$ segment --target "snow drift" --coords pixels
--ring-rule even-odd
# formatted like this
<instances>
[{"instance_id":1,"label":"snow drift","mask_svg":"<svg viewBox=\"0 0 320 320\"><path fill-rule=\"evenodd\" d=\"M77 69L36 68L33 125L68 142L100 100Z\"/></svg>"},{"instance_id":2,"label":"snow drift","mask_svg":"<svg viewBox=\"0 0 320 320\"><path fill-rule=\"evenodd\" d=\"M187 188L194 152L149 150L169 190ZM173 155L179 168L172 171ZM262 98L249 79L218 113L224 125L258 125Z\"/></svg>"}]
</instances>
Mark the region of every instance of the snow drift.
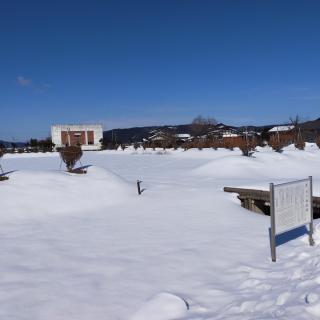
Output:
<instances>
[{"instance_id":1,"label":"snow drift","mask_svg":"<svg viewBox=\"0 0 320 320\"><path fill-rule=\"evenodd\" d=\"M44 171L30 170L16 171L10 174L10 178L7 182L0 185L1 199L1 203L2 209L0 214L0 218L11 218L16 217L25 218L29 216L36 215L42 216L48 214L71 213L82 211L88 211L109 206L113 206L118 204L134 194L135 186L108 170L93 166L88 168L87 174L78 175L61 171Z\"/></svg>"},{"instance_id":2,"label":"snow drift","mask_svg":"<svg viewBox=\"0 0 320 320\"><path fill-rule=\"evenodd\" d=\"M315 221L315 247L308 246L308 237L304 229L287 234L277 249L277 263L272 263L270 257L269 232L270 222L269 217L252 213L242 208L236 196L222 192L223 186L259 186L266 189L269 182L279 182L313 175L315 184L315 192L319 194L319 180L320 151L313 145L308 145L306 151L298 151L290 146L280 155L267 148L262 148L251 158L242 157L239 150L206 150L172 151L160 156L151 150L123 151L86 152L82 163L92 165L85 176L56 171L60 160L53 155L4 156L3 165L7 171L18 170L10 175L10 180L0 183L0 230L1 252L0 277L0 319L95 320L160 320L265 319L316 319L320 318L319 269L320 225ZM142 187L146 189L141 196L137 195L135 182L138 178L143 180Z\"/></svg>"}]
</instances>

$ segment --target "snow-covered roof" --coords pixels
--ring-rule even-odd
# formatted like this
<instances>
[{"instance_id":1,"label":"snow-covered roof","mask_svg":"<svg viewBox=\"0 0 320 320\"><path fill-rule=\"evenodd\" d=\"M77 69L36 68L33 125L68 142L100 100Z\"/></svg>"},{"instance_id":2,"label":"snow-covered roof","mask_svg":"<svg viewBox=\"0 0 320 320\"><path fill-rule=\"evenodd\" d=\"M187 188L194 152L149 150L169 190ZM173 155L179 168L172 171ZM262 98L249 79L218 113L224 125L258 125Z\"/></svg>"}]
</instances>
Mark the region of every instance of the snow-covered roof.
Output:
<instances>
[{"instance_id":1,"label":"snow-covered roof","mask_svg":"<svg viewBox=\"0 0 320 320\"><path fill-rule=\"evenodd\" d=\"M225 137L237 137L240 135L238 133L226 132L227 133L223 133L222 136Z\"/></svg>"},{"instance_id":2,"label":"snow-covered roof","mask_svg":"<svg viewBox=\"0 0 320 320\"><path fill-rule=\"evenodd\" d=\"M154 134L148 137L149 140L165 140L168 136L165 132L161 131L153 131Z\"/></svg>"},{"instance_id":3,"label":"snow-covered roof","mask_svg":"<svg viewBox=\"0 0 320 320\"><path fill-rule=\"evenodd\" d=\"M189 138L192 136L189 134L183 133L181 134L176 134L176 137L179 138Z\"/></svg>"},{"instance_id":4,"label":"snow-covered roof","mask_svg":"<svg viewBox=\"0 0 320 320\"><path fill-rule=\"evenodd\" d=\"M208 133L208 135L223 134L239 134L238 130L237 130L233 128L223 127L225 128L217 129L213 130Z\"/></svg>"},{"instance_id":5,"label":"snow-covered roof","mask_svg":"<svg viewBox=\"0 0 320 320\"><path fill-rule=\"evenodd\" d=\"M164 140L165 138L163 134L156 134L151 136L147 139L152 140Z\"/></svg>"},{"instance_id":6,"label":"snow-covered roof","mask_svg":"<svg viewBox=\"0 0 320 320\"><path fill-rule=\"evenodd\" d=\"M289 131L293 129L295 127L292 125L283 125L281 126L276 126L269 130L269 132L278 132Z\"/></svg>"}]
</instances>

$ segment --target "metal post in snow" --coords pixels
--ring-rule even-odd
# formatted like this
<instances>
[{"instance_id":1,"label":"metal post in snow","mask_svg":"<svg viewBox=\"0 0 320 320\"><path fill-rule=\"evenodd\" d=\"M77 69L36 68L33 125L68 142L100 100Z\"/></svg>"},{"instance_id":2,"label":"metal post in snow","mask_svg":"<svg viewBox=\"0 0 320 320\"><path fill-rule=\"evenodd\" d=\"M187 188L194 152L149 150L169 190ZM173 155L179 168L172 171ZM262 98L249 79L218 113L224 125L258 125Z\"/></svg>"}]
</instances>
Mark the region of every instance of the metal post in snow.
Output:
<instances>
[{"instance_id":1,"label":"metal post in snow","mask_svg":"<svg viewBox=\"0 0 320 320\"><path fill-rule=\"evenodd\" d=\"M313 185L312 176L309 176L310 186L310 211L311 217L310 217L309 234L309 242L310 246L312 246L316 243L314 243L313 234Z\"/></svg>"},{"instance_id":2,"label":"metal post in snow","mask_svg":"<svg viewBox=\"0 0 320 320\"><path fill-rule=\"evenodd\" d=\"M275 262L276 262L276 243L275 216L274 194L274 184L272 183L270 183L270 208L271 226L271 253L272 261Z\"/></svg>"},{"instance_id":3,"label":"metal post in snow","mask_svg":"<svg viewBox=\"0 0 320 320\"><path fill-rule=\"evenodd\" d=\"M141 195L141 189L140 185L142 181L138 180L137 181L137 186L138 194Z\"/></svg>"}]
</instances>

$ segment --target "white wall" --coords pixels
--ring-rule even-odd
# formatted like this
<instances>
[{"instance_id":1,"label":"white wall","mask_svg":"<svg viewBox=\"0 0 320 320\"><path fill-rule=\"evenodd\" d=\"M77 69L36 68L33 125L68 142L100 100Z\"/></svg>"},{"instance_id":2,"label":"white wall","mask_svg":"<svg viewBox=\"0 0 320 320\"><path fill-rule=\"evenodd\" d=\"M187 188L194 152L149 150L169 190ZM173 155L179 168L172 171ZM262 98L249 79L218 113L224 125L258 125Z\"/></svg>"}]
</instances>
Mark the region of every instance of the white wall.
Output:
<instances>
[{"instance_id":1,"label":"white wall","mask_svg":"<svg viewBox=\"0 0 320 320\"><path fill-rule=\"evenodd\" d=\"M62 147L61 136L61 132L64 131L93 131L94 133L94 145L83 145L82 148L84 150L97 150L101 149L101 143L99 142L103 137L103 130L101 125L52 125L51 128L51 135L52 141L55 145L55 148L60 147Z\"/></svg>"}]
</instances>

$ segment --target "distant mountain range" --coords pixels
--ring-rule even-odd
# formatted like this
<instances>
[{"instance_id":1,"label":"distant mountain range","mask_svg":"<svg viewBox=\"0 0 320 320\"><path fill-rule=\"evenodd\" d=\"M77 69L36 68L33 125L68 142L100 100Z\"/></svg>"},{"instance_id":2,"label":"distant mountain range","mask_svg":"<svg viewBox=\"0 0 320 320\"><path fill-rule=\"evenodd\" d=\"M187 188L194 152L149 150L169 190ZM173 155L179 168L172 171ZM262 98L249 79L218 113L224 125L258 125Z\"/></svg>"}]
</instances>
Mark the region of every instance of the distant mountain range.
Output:
<instances>
[{"instance_id":1,"label":"distant mountain range","mask_svg":"<svg viewBox=\"0 0 320 320\"><path fill-rule=\"evenodd\" d=\"M104 130L103 137L109 141L115 141L118 143L130 143L134 141L141 141L145 138L148 138L153 132L161 130L165 131L174 129L175 133L187 133L192 135L192 124L186 124L184 125L171 125L157 126L137 127L122 129L116 129L105 131ZM315 134L320 135L320 117L318 119L301 123L301 127L305 134L307 140L312 141ZM250 131L261 132L266 131L280 124L270 124L272 125L254 126L229 126L243 132L247 130Z\"/></svg>"},{"instance_id":2,"label":"distant mountain range","mask_svg":"<svg viewBox=\"0 0 320 320\"><path fill-rule=\"evenodd\" d=\"M305 122L301 124L301 128L304 130L319 130L320 128L320 118L318 118L318 119L310 121Z\"/></svg>"},{"instance_id":3,"label":"distant mountain range","mask_svg":"<svg viewBox=\"0 0 320 320\"><path fill-rule=\"evenodd\" d=\"M177 134L187 133L188 134L193 135L193 126L190 124L186 124L184 125L165 125L161 126L141 127L136 127L125 129L116 129L104 131L103 135L106 140L110 141L114 141L117 143L131 143L137 141L142 141L150 136L157 131L173 131ZM223 125L235 129L239 130L241 132L248 130L248 131L261 132L264 130L267 130L275 126L274 125L260 126L243 126L239 127L233 126L228 126L221 123L216 126Z\"/></svg>"},{"instance_id":4,"label":"distant mountain range","mask_svg":"<svg viewBox=\"0 0 320 320\"><path fill-rule=\"evenodd\" d=\"M145 138L147 138L152 135L155 131L164 130L162 131L170 130L174 130L175 134L187 133L192 135L193 132L191 124L187 124L183 125L169 125L157 126L135 127L123 129L116 129L104 131L103 134L104 138L110 141L115 141L118 143L130 143L136 141L141 141ZM320 118L314 120L301 123L301 127L307 140L312 141L315 135L320 135ZM268 130L273 127L280 124L271 124L273 125L255 126L229 126L240 131L249 131L262 132ZM0 140L0 143L4 144L6 148L11 147L13 142ZM26 146L26 143L22 142L14 142L18 148Z\"/></svg>"},{"instance_id":5,"label":"distant mountain range","mask_svg":"<svg viewBox=\"0 0 320 320\"><path fill-rule=\"evenodd\" d=\"M26 143L22 142L12 142L0 140L0 144L2 144L6 147L4 148L8 148L12 147L12 143L14 143L16 146L18 148L26 146Z\"/></svg>"},{"instance_id":6,"label":"distant mountain range","mask_svg":"<svg viewBox=\"0 0 320 320\"><path fill-rule=\"evenodd\" d=\"M153 132L161 130L165 131L168 130L173 130L177 133L191 133L191 125L166 125L162 126L158 126L136 127L124 129L117 129L105 131L104 130L103 137L110 141L115 141L118 143L130 143L134 141L141 141L145 138L149 137Z\"/></svg>"}]
</instances>

